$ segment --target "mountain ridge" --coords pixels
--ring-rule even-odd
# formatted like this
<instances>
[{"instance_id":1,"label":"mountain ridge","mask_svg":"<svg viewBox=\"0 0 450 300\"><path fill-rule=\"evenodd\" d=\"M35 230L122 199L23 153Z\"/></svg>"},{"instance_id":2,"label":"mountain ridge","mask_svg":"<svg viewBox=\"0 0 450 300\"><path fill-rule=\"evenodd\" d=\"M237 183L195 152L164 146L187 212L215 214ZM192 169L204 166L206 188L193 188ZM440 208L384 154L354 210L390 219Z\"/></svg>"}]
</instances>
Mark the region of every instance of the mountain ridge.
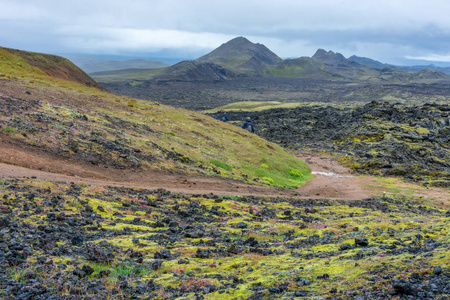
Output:
<instances>
[{"instance_id":1,"label":"mountain ridge","mask_svg":"<svg viewBox=\"0 0 450 300\"><path fill-rule=\"evenodd\" d=\"M292 59L282 59L263 44L254 43L243 37L236 37L208 53L192 61L182 61L172 66L149 73L142 77L137 76L131 79L140 80L179 80L183 81L216 80L230 80L243 76L294 78L310 78L328 80L347 80L367 82L384 82L388 81L399 82L423 82L441 80L450 80L449 76L444 73L426 72L419 74L409 73L421 70L407 70L377 62L373 60L355 57L345 58L341 53L320 49L311 57L303 57ZM97 77L99 81L104 82L121 80L120 74L115 75L111 73L107 76ZM388 72L382 70L387 67L395 70Z\"/></svg>"}]
</instances>

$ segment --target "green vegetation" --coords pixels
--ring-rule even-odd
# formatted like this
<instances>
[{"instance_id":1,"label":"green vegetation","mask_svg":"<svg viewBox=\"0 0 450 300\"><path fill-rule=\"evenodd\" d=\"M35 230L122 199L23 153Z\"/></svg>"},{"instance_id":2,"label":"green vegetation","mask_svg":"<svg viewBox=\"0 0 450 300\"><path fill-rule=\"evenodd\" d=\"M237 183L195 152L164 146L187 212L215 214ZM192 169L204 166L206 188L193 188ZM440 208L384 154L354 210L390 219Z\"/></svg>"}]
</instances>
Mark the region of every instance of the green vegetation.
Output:
<instances>
[{"instance_id":1,"label":"green vegetation","mask_svg":"<svg viewBox=\"0 0 450 300\"><path fill-rule=\"evenodd\" d=\"M449 238L450 221L444 210L432 207L422 198L404 194L402 190L393 190L362 201L341 201L285 199L266 197L242 197L192 196L137 189L106 187L17 179L0 186L0 209L15 225L14 239L27 244L37 227L50 231L57 225L61 234L55 235L57 245L51 250L36 249L27 257L27 264L7 266L4 272L8 278L24 282L29 273L34 273L43 286L54 287L53 292L59 295L73 294L74 290L65 289L64 282L71 282L75 270L87 265L94 271L78 281L81 285L100 280L105 289L99 292L109 296L119 291L124 299L135 293L156 299L181 297L185 293L192 296L200 291L206 299L246 299L259 291L259 299L270 299L270 288L284 286L283 295L300 291L311 297L325 296L333 288L337 289L336 294L344 299L360 293L380 293L392 291L392 279L408 279L415 272L428 279L437 265L447 271L450 267ZM84 245L73 245L73 235L63 234L69 229L77 231L84 241ZM393 182L374 180L373 185L381 190ZM92 208L89 218L94 218L96 226L81 221ZM356 238L366 239L367 246L354 245ZM174 227L160 221L166 219L181 225ZM36 263L44 256L49 263ZM199 255L199 250L208 251L203 257ZM0 243L10 236L1 235ZM109 260L105 261L106 253L112 254ZM246 223L245 229L237 226ZM21 228L30 229L21 233ZM59 269L62 263L65 271ZM28 213L36 210L41 213ZM57 281L55 277L65 279Z\"/></svg>"},{"instance_id":2,"label":"green vegetation","mask_svg":"<svg viewBox=\"0 0 450 300\"><path fill-rule=\"evenodd\" d=\"M219 107L212 109L203 111L203 113L213 113L221 111L261 111L270 109L281 108L290 108L310 106L315 106L319 104L314 102L302 103L298 103L274 101L245 101L243 102L237 102ZM336 106L335 104L321 103L322 106ZM339 106L346 105L346 103L340 103Z\"/></svg>"},{"instance_id":3,"label":"green vegetation","mask_svg":"<svg viewBox=\"0 0 450 300\"><path fill-rule=\"evenodd\" d=\"M5 127L0 127L0 130L6 132L10 133L14 133L14 129L8 126L3 126Z\"/></svg>"},{"instance_id":4,"label":"green vegetation","mask_svg":"<svg viewBox=\"0 0 450 300\"><path fill-rule=\"evenodd\" d=\"M284 187L293 187L303 185L311 176L308 166L280 146L268 142L233 125L218 121L198 113L169 107L156 103L118 96L72 81L68 81L51 77L32 67L24 60L0 48L3 58L0 62L0 67L7 77L15 77L20 79L19 83L26 86L30 91L39 90L44 95L58 94L58 97L40 97L33 110L21 111L0 115L0 122L17 133L16 138L25 143L44 148L50 148L63 152L69 150L74 157L94 157L89 161L94 164L103 164L111 166L163 170L175 170L190 174L218 175L239 180L262 184L271 184ZM302 177L293 178L290 172L290 167L301 171ZM261 168L261 162L267 163L270 169ZM26 107L28 103L22 99L16 99ZM38 130L28 124L38 124ZM225 171L218 170L216 166ZM39 61L40 55L36 54Z\"/></svg>"},{"instance_id":5,"label":"green vegetation","mask_svg":"<svg viewBox=\"0 0 450 300\"><path fill-rule=\"evenodd\" d=\"M214 165L223 169L227 171L232 171L232 169L229 165L225 163L215 159L211 159L210 162Z\"/></svg>"}]
</instances>

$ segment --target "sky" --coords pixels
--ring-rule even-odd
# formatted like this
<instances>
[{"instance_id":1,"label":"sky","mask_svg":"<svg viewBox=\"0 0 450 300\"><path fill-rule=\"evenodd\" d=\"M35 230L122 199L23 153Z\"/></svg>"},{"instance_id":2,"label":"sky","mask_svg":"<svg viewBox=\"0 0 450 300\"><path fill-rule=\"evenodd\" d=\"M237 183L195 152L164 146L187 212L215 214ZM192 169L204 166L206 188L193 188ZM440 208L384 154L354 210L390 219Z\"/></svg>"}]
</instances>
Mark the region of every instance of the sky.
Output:
<instances>
[{"instance_id":1,"label":"sky","mask_svg":"<svg viewBox=\"0 0 450 300\"><path fill-rule=\"evenodd\" d=\"M386 63L401 65L450 63L450 0L302 0L141 0L73 0L69 1L53 0L0 0L0 46L25 50L56 54L117 55L133 57L174 57L184 59L194 59L207 53L233 38L243 36L255 43L262 43L282 58L310 57L320 48L340 53L347 57L354 55L367 57Z\"/></svg>"}]
</instances>

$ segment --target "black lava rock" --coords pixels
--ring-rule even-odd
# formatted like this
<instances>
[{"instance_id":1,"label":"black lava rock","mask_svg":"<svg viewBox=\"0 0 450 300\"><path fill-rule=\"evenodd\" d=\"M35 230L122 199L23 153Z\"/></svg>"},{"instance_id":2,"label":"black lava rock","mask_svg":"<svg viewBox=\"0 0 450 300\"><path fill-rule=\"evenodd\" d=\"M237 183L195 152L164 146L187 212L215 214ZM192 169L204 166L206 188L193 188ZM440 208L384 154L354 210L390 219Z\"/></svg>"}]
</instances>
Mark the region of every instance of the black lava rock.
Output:
<instances>
[{"instance_id":1,"label":"black lava rock","mask_svg":"<svg viewBox=\"0 0 450 300\"><path fill-rule=\"evenodd\" d=\"M350 244L346 243L345 243L341 245L339 249L342 251L348 250L353 248L352 247Z\"/></svg>"},{"instance_id":2,"label":"black lava rock","mask_svg":"<svg viewBox=\"0 0 450 300\"><path fill-rule=\"evenodd\" d=\"M72 238L71 241L72 245L77 246L79 247L83 245L83 241L84 242L82 237L80 236L76 236Z\"/></svg>"},{"instance_id":3,"label":"black lava rock","mask_svg":"<svg viewBox=\"0 0 450 300\"><path fill-rule=\"evenodd\" d=\"M365 247L369 245L369 243L367 239L365 238L355 238L355 244L359 246Z\"/></svg>"},{"instance_id":4,"label":"black lava rock","mask_svg":"<svg viewBox=\"0 0 450 300\"><path fill-rule=\"evenodd\" d=\"M270 293L273 294L277 294L281 293L281 289L277 287L270 287L269 290Z\"/></svg>"},{"instance_id":5,"label":"black lava rock","mask_svg":"<svg viewBox=\"0 0 450 300\"><path fill-rule=\"evenodd\" d=\"M247 226L247 223L243 222L239 222L238 224L237 222L236 228L238 228L242 229L247 228L248 224Z\"/></svg>"}]
</instances>

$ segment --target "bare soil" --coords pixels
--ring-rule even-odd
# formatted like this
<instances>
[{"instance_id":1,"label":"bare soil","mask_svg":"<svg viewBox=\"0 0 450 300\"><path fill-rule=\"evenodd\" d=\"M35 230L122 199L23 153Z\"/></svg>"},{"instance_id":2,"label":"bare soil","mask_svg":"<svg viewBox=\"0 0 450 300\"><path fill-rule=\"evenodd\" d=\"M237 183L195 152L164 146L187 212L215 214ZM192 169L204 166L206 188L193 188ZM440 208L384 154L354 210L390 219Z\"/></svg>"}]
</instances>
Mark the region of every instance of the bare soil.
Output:
<instances>
[{"instance_id":1,"label":"bare soil","mask_svg":"<svg viewBox=\"0 0 450 300\"><path fill-rule=\"evenodd\" d=\"M175 193L228 195L286 197L306 199L357 200L365 199L381 194L388 189L376 178L372 176L363 176L352 174L349 170L338 163L336 157L323 155L313 152L306 152L300 153L296 156L307 163L316 176L304 186L294 189L288 189L265 187L217 177L208 177L170 172L165 172L150 170L117 169L100 167L84 162L56 157L32 146L20 144L4 135L0 135L0 178L30 178L45 181L73 182L99 186L119 186L150 189L157 189L161 188ZM437 207L448 208L450 204L450 190L439 188L429 188L403 182L397 184L398 189L403 190L417 197L421 197Z\"/></svg>"},{"instance_id":2,"label":"bare soil","mask_svg":"<svg viewBox=\"0 0 450 300\"><path fill-rule=\"evenodd\" d=\"M27 177L45 181L57 181L82 183L96 185L103 185L134 187L150 189L162 188L174 192L193 194L207 194L212 193L222 195L236 194L241 195L256 195L327 199L347 199L352 200L368 198L372 195L368 188L364 186L367 178L353 176L343 167L339 165L333 157L321 157L310 154L303 154L298 157L306 161L314 172L332 172L333 176L319 174L304 186L297 189L285 189L265 187L214 177L191 176L184 174L166 173L149 170L120 170L95 166L78 161L59 158L28 146L17 144L6 136L0 136L0 176L4 178L16 178Z\"/></svg>"}]
</instances>

